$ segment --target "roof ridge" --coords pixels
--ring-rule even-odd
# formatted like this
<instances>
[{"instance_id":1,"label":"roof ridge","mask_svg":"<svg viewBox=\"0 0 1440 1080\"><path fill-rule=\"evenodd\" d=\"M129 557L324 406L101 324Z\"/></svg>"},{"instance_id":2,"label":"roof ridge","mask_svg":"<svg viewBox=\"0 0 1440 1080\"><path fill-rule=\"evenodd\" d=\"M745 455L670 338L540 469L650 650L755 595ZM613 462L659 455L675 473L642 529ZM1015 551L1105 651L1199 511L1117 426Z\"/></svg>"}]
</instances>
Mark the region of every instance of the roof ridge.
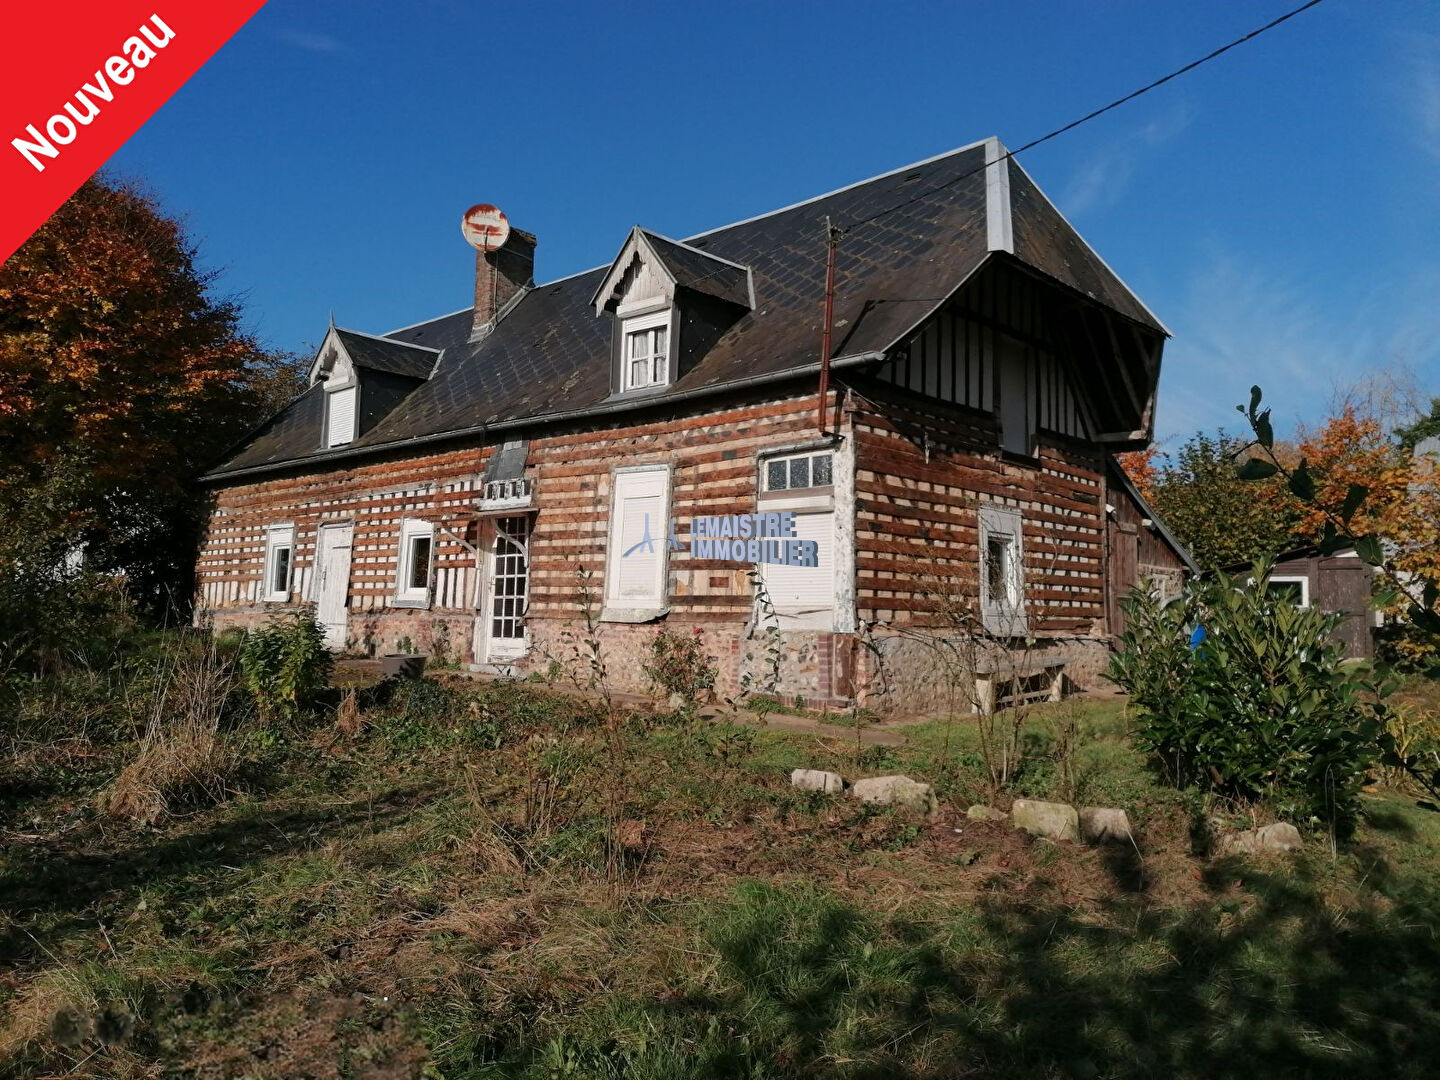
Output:
<instances>
[{"instance_id":1,"label":"roof ridge","mask_svg":"<svg viewBox=\"0 0 1440 1080\"><path fill-rule=\"evenodd\" d=\"M926 166L985 145L993 136L988 136L968 144L865 178L826 192L759 214L694 234L680 241L637 225L631 227L692 249L691 241L787 212L798 208L922 166ZM614 262L613 257L609 262L601 264L535 285L531 292L538 292L549 287L592 273L608 269ZM384 337L422 326L472 310L473 306L388 331ZM693 249L704 255L721 258L701 249Z\"/></svg>"}]
</instances>

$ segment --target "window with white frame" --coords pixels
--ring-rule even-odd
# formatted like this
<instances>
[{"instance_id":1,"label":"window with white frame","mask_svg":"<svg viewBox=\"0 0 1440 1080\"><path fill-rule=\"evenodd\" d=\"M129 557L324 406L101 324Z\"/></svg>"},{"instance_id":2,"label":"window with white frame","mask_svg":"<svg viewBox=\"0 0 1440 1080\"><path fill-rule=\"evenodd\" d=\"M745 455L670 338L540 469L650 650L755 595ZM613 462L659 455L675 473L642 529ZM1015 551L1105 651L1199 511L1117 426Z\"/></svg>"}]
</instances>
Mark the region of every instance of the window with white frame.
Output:
<instances>
[{"instance_id":1,"label":"window with white frame","mask_svg":"<svg viewBox=\"0 0 1440 1080\"><path fill-rule=\"evenodd\" d=\"M1022 525L1019 512L1013 509L982 505L980 512L980 588L983 625L988 632L1003 636L1023 636L1026 632L1024 593Z\"/></svg>"},{"instance_id":2,"label":"window with white frame","mask_svg":"<svg viewBox=\"0 0 1440 1080\"><path fill-rule=\"evenodd\" d=\"M763 464L763 491L770 492L829 486L833 484L833 451L826 450L766 458Z\"/></svg>"},{"instance_id":3,"label":"window with white frame","mask_svg":"<svg viewBox=\"0 0 1440 1080\"><path fill-rule=\"evenodd\" d=\"M666 385L670 375L670 340L671 312L667 309L650 315L626 319L623 324L622 336L621 373L623 391L628 391Z\"/></svg>"},{"instance_id":4,"label":"window with white frame","mask_svg":"<svg viewBox=\"0 0 1440 1080\"><path fill-rule=\"evenodd\" d=\"M264 598L266 602L288 602L292 591L294 546L294 526L290 524L270 526L267 530L265 555Z\"/></svg>"},{"instance_id":5,"label":"window with white frame","mask_svg":"<svg viewBox=\"0 0 1440 1080\"><path fill-rule=\"evenodd\" d=\"M329 448L348 444L355 440L358 397L358 387L353 385L339 389L326 391L325 422L325 446Z\"/></svg>"},{"instance_id":6,"label":"window with white frame","mask_svg":"<svg viewBox=\"0 0 1440 1080\"><path fill-rule=\"evenodd\" d=\"M407 519L402 524L398 571L397 598L400 603L414 605L425 605L429 603L433 561L434 537L434 527L432 523L414 519Z\"/></svg>"},{"instance_id":7,"label":"window with white frame","mask_svg":"<svg viewBox=\"0 0 1440 1080\"><path fill-rule=\"evenodd\" d=\"M618 612L657 612L665 606L668 539L669 468L661 466L615 472L610 531L605 607L618 619Z\"/></svg>"},{"instance_id":8,"label":"window with white frame","mask_svg":"<svg viewBox=\"0 0 1440 1080\"><path fill-rule=\"evenodd\" d=\"M815 543L815 565L759 564L759 580L782 629L834 629L837 585L833 478L834 450L828 448L786 452L759 459L760 489L756 508L765 511L788 511L793 513L794 538Z\"/></svg>"},{"instance_id":9,"label":"window with white frame","mask_svg":"<svg viewBox=\"0 0 1440 1080\"><path fill-rule=\"evenodd\" d=\"M1310 607L1310 585L1308 577L1302 576L1273 576L1268 579L1267 594L1274 596L1286 596L1292 600L1296 607L1304 609Z\"/></svg>"}]
</instances>

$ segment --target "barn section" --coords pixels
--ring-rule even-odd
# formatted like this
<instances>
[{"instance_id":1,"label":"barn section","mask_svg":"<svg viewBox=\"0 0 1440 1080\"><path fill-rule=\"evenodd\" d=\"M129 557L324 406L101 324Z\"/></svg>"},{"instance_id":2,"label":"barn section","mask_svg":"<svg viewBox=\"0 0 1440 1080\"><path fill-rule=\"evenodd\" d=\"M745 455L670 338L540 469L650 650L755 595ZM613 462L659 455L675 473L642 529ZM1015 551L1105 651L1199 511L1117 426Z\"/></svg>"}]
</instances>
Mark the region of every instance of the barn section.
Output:
<instances>
[{"instance_id":1,"label":"barn section","mask_svg":"<svg viewBox=\"0 0 1440 1080\"><path fill-rule=\"evenodd\" d=\"M1164 602L1179 595L1188 576L1201 572L1188 551L1173 535L1163 521L1152 509L1116 460L1111 458L1107 461L1106 556L1110 569L1106 579L1106 607L1108 620L1114 635L1122 634L1126 627L1123 601L1133 586L1142 583Z\"/></svg>"},{"instance_id":2,"label":"barn section","mask_svg":"<svg viewBox=\"0 0 1440 1080\"><path fill-rule=\"evenodd\" d=\"M1329 555L1324 554L1315 546L1285 552L1277 556L1270 579L1269 590L1288 592L1299 606L1339 614L1343 617L1333 636L1343 647L1345 657L1353 659L1372 659L1375 654L1374 630L1377 624L1377 613L1372 604L1375 572L1363 562L1353 548L1343 548ZM1226 568L1226 574L1241 580L1247 579L1252 566L1246 562Z\"/></svg>"}]
</instances>

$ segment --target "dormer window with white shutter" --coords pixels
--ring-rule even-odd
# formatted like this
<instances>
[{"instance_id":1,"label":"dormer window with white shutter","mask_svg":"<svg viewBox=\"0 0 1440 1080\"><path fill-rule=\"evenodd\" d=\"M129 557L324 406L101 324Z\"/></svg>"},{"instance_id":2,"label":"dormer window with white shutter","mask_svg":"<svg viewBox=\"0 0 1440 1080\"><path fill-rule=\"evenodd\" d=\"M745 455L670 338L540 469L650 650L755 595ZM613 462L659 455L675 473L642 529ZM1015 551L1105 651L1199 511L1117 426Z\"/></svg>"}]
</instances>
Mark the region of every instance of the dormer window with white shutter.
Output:
<instances>
[{"instance_id":1,"label":"dormer window with white shutter","mask_svg":"<svg viewBox=\"0 0 1440 1080\"><path fill-rule=\"evenodd\" d=\"M356 432L358 386L352 385L331 390L327 388L325 404L325 448L341 447L355 440Z\"/></svg>"}]
</instances>

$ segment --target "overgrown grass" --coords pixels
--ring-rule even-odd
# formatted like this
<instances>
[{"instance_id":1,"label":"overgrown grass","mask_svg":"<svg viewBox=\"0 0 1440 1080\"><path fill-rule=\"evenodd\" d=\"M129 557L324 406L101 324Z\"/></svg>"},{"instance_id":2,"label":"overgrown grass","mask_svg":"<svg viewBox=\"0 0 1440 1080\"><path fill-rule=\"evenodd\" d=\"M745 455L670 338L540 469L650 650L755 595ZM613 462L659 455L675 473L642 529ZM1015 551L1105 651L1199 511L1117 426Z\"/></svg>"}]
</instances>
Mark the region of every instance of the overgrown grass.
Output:
<instances>
[{"instance_id":1,"label":"overgrown grass","mask_svg":"<svg viewBox=\"0 0 1440 1080\"><path fill-rule=\"evenodd\" d=\"M964 721L906 727L907 745L888 747L765 729L739 744L728 730L665 717L628 717L619 728L628 759L623 829L610 830L608 735L593 705L534 687L425 681L356 693L354 724L282 731L267 779L149 826L107 820L84 810L108 776L25 794L6 823L0 861L0 1073L7 1075L371 1076L484 1077L1078 1076L1428 1075L1440 1043L1440 816L1396 797L1372 796L1356 839L1334 852L1316 840L1295 863L1202 860L1191 852L1191 818L1214 810L1156 785L1128 742L1120 703L1084 705L1067 781L1056 755L1066 705L1038 708L1027 731L1032 755L1012 794L1051 795L1080 776L1092 802L1125 806L1140 830L1135 851L1051 845L963 816L987 791L972 735ZM834 768L848 778L894 771L937 783L946 807L929 821L788 787L794 766Z\"/></svg>"}]
</instances>

